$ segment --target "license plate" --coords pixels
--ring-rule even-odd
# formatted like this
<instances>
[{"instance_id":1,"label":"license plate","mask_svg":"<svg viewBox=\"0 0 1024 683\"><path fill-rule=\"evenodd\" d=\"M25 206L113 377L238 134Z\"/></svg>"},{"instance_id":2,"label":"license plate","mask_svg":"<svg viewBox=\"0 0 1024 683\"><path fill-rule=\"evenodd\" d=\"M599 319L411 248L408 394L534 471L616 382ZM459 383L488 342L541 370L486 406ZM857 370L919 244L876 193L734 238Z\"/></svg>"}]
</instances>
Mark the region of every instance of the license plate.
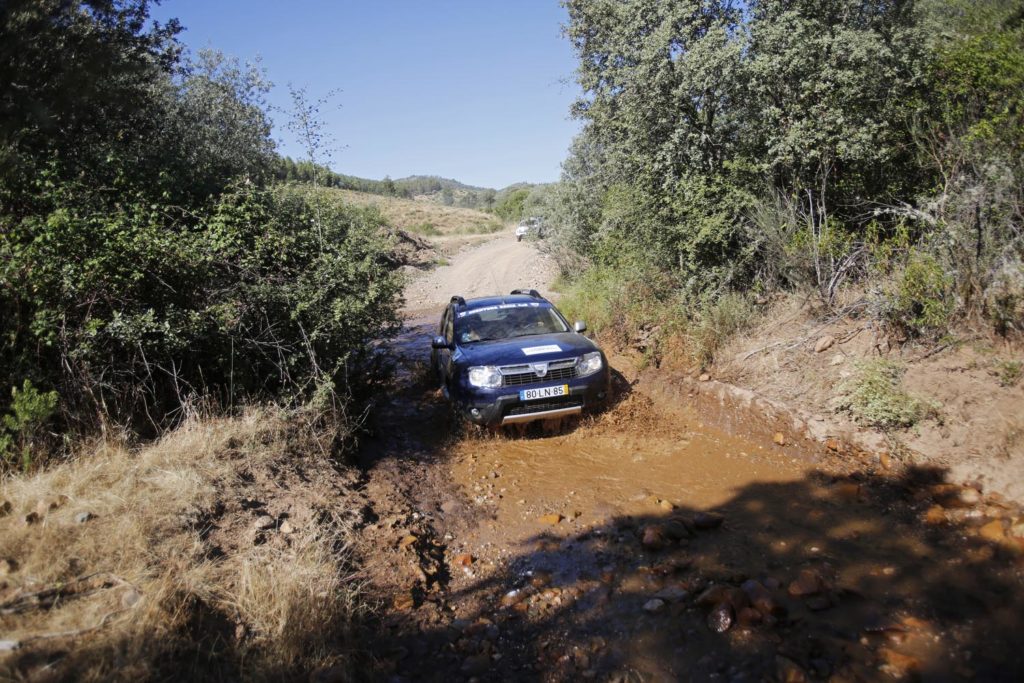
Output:
<instances>
[{"instance_id":1,"label":"license plate","mask_svg":"<svg viewBox=\"0 0 1024 683\"><path fill-rule=\"evenodd\" d=\"M553 397L563 396L568 394L568 385L559 385L546 387L526 389L519 392L520 400L525 401L541 399Z\"/></svg>"}]
</instances>

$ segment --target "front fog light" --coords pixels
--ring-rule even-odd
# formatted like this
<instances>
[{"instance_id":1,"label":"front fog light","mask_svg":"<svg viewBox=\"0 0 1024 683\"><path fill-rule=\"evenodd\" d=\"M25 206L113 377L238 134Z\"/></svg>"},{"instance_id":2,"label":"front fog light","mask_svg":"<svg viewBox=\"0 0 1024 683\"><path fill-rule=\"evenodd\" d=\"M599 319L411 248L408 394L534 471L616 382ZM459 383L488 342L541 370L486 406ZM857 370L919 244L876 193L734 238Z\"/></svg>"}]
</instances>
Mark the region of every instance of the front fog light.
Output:
<instances>
[{"instance_id":1,"label":"front fog light","mask_svg":"<svg viewBox=\"0 0 1024 683\"><path fill-rule=\"evenodd\" d=\"M584 355L578 366L578 376L585 376L593 374L602 369L603 365L602 357L600 352L592 352Z\"/></svg>"},{"instance_id":2,"label":"front fog light","mask_svg":"<svg viewBox=\"0 0 1024 683\"><path fill-rule=\"evenodd\" d=\"M493 388L500 387L502 383L502 376L496 367L490 366L469 367L468 376L469 382L472 386L484 388Z\"/></svg>"}]
</instances>

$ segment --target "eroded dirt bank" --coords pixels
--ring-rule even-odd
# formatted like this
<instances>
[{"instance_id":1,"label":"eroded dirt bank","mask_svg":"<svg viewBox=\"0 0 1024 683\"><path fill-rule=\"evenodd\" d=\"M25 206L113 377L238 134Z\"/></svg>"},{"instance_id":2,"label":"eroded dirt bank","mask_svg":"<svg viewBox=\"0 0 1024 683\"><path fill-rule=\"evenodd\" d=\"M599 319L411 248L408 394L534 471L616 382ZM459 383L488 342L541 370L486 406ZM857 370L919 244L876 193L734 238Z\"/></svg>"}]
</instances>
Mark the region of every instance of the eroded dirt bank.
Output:
<instances>
[{"instance_id":1,"label":"eroded dirt bank","mask_svg":"<svg viewBox=\"0 0 1024 683\"><path fill-rule=\"evenodd\" d=\"M617 404L599 418L547 433L539 425L516 437L456 433L426 370L434 316L410 321L392 350L403 369L378 414L376 435L361 452L371 510L360 548L370 588L383 606L374 651L376 673L383 680L887 680L1019 680L1024 673L1020 543L1012 534L1023 535L1017 511L970 488L947 484L939 470L885 468L875 454L833 450L788 431L764 439L758 417L709 412L699 393L638 374L626 359L617 359Z\"/></svg>"}]
</instances>

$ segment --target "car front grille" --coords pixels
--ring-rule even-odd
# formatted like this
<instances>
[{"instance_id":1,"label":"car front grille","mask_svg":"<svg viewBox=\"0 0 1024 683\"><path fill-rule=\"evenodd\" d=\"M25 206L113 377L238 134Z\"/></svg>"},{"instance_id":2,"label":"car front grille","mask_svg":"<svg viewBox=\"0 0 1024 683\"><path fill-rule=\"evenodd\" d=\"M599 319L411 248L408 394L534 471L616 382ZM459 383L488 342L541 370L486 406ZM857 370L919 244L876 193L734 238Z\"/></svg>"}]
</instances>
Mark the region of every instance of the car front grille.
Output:
<instances>
[{"instance_id":1,"label":"car front grille","mask_svg":"<svg viewBox=\"0 0 1024 683\"><path fill-rule=\"evenodd\" d=\"M505 415L510 416L520 415L557 410L572 407L580 407L583 405L582 400L576 397L571 397L567 396L553 398L547 401L523 403L515 406L508 409Z\"/></svg>"},{"instance_id":2,"label":"car front grille","mask_svg":"<svg viewBox=\"0 0 1024 683\"><path fill-rule=\"evenodd\" d=\"M574 358L549 362L546 373L541 377L530 364L523 364L511 366L504 366L498 369L503 376L503 386L518 386L559 381L563 381L577 377L578 373L577 363L579 359Z\"/></svg>"}]
</instances>

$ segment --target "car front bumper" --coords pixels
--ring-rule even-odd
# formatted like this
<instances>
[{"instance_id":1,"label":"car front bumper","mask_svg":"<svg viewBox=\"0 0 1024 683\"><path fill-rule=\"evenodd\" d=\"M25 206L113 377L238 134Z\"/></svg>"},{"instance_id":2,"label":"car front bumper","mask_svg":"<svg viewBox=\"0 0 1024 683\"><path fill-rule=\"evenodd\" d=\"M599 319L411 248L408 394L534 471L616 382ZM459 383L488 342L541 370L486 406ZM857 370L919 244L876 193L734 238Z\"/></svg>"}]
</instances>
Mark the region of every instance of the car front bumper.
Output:
<instances>
[{"instance_id":1,"label":"car front bumper","mask_svg":"<svg viewBox=\"0 0 1024 683\"><path fill-rule=\"evenodd\" d=\"M459 409L469 421L482 426L499 426L560 418L596 410L604 406L608 402L610 385L607 365L600 371L588 377L572 379L552 384L568 384L568 393L563 396L526 401L520 400L520 389L543 387L548 385L540 384L524 387L504 387L486 390L474 389L470 391L463 388L465 400L459 402Z\"/></svg>"}]
</instances>

